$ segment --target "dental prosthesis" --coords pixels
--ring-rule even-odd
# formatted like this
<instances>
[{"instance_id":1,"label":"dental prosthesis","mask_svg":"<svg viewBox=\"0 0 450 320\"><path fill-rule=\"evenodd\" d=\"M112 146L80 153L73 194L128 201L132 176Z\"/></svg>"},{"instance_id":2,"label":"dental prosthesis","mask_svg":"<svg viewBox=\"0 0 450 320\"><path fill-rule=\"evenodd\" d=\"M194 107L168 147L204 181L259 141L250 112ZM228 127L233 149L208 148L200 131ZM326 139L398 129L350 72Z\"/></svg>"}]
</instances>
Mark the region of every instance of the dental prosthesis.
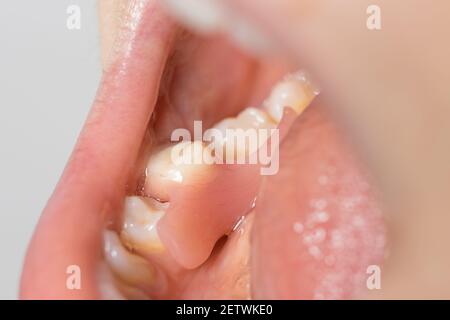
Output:
<instances>
[{"instance_id":1,"label":"dental prosthesis","mask_svg":"<svg viewBox=\"0 0 450 320\"><path fill-rule=\"evenodd\" d=\"M279 129L281 141L294 119L301 114L318 93L303 73L296 73L287 76L275 86L261 108L246 108L235 117L222 120L213 127L221 133L221 139L214 139L216 149L210 149L204 141L185 141L153 148L147 162L143 180L135 194L125 198L121 218L118 227L104 230L104 253L106 265L102 272L107 272L113 281L105 281L113 287L104 288L104 296L110 298L157 298L182 297L183 291L192 281L213 281L215 275L211 272L205 279L199 280L194 270L208 267L221 251L226 251L230 242L238 243L237 248L215 272L226 272L230 264L237 264L240 270L239 277L233 280L228 298L250 298L249 262L247 257L249 249L249 236L256 197L261 177L259 164L230 164L225 161L221 164L195 160L206 155L213 157L221 149L220 158L224 159L230 154L248 157L267 144L278 147L279 142L270 138L275 129ZM246 129L267 130L266 138L258 141L256 145L233 143L232 129ZM245 139L245 133L241 130L236 137ZM219 293L226 284L216 289Z\"/></svg>"}]
</instances>

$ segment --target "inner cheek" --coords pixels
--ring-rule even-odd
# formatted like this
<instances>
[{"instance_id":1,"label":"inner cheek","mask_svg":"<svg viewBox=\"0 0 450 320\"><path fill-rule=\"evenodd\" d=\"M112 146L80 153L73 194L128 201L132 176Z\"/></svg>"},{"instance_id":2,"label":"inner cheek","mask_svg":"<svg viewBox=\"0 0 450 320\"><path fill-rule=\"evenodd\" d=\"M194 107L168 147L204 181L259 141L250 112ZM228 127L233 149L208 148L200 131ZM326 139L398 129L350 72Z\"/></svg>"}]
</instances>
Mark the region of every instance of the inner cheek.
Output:
<instances>
[{"instance_id":1,"label":"inner cheek","mask_svg":"<svg viewBox=\"0 0 450 320\"><path fill-rule=\"evenodd\" d=\"M260 191L260 205L256 209L256 215L253 238L252 256L253 276L261 281L252 282L254 296L258 298L341 299L363 297L373 288L367 283L374 269L383 266L386 245L386 229L376 191L371 184L369 175L339 131L328 118L322 107L318 104L317 108L311 108L294 127L281 149L280 170L278 175L268 178ZM279 192L279 184L283 184L283 192Z\"/></svg>"}]
</instances>

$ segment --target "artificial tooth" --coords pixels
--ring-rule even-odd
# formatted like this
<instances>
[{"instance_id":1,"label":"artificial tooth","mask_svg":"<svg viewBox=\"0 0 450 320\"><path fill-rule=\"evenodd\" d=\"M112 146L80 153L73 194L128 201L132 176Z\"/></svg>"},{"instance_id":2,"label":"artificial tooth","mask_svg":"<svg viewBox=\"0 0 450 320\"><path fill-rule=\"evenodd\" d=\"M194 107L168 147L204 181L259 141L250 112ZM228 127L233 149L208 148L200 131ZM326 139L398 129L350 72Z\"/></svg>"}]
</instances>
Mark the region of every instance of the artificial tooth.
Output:
<instances>
[{"instance_id":1,"label":"artificial tooth","mask_svg":"<svg viewBox=\"0 0 450 320\"><path fill-rule=\"evenodd\" d=\"M282 119L285 107L291 107L297 114L301 114L314 98L317 94L317 92L312 84L307 80L305 75L301 73L288 76L273 88L269 97L264 103L265 108L272 119L279 123Z\"/></svg>"},{"instance_id":2,"label":"artificial tooth","mask_svg":"<svg viewBox=\"0 0 450 320\"><path fill-rule=\"evenodd\" d=\"M132 286L143 287L153 287L156 279L156 270L143 258L131 253L124 247L116 233L110 230L106 230L104 233L104 253L106 261L115 275L128 284Z\"/></svg>"},{"instance_id":3,"label":"artificial tooth","mask_svg":"<svg viewBox=\"0 0 450 320\"><path fill-rule=\"evenodd\" d=\"M126 197L124 207L122 230L120 236L124 244L129 248L141 253L157 253L162 252L164 248L159 238L157 231L157 223L164 214L164 208L163 204L159 203L155 200L133 196L131 197Z\"/></svg>"},{"instance_id":4,"label":"artificial tooth","mask_svg":"<svg viewBox=\"0 0 450 320\"><path fill-rule=\"evenodd\" d=\"M144 189L145 193L160 200L167 201L169 200L172 186L199 181L206 182L211 176L210 164L214 162L212 156L211 151L203 145L201 141L189 142L181 142L161 149L152 154L147 164L146 171L146 179Z\"/></svg>"}]
</instances>

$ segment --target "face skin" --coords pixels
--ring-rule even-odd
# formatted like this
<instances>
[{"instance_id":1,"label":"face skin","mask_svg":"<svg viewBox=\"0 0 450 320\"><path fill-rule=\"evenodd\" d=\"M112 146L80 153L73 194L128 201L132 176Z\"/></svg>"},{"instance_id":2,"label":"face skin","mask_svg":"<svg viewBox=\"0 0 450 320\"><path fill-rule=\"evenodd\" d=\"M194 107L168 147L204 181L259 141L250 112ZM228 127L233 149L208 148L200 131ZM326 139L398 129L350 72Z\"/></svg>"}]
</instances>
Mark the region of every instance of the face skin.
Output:
<instances>
[{"instance_id":1,"label":"face skin","mask_svg":"<svg viewBox=\"0 0 450 320\"><path fill-rule=\"evenodd\" d=\"M214 293L214 285L225 283L230 297L246 297L246 290L233 292L239 272L250 273L246 269L251 258L252 294L258 298L317 298L317 288L326 276L340 275L341 283L348 283L348 275L327 264L315 261L291 231L296 222L307 218L310 209L305 205L318 197L325 197L331 205L332 219L324 225L324 231L343 230L353 220L353 213L338 208L343 199L355 195L364 197L357 210L363 211L367 229L351 231L358 241L370 243L340 253L343 257L351 250L364 260L364 266L351 258L340 260L345 270L364 273L366 265L382 263L382 255L373 244L376 237L385 233L379 214L379 204L367 182L374 183L366 172L372 172L388 205L384 212L399 211L398 217L390 218L395 242L382 292L383 297L445 297L449 286L432 279L443 279L435 271L445 267L449 259L435 246L439 239L430 235L446 222L446 216L439 215L431 221L419 219L398 225L403 214L417 212L417 217L431 209L445 209L445 202L437 202L446 186L440 185L440 176L427 176L429 160L439 159L440 148L428 149L432 157L419 161L408 161L404 158L422 159L421 146L401 142L408 137L399 135L395 147L384 133L398 122L386 118L381 92L386 92L370 75L373 65L364 63L366 56L355 54L358 84L344 71L336 67L339 63L315 61L313 57L324 56L324 52L336 52L336 62L344 48L329 48L305 41L316 37L329 38L321 26L321 17L327 14L320 5L292 9L287 1L267 10L281 13L265 24L266 28L283 46L292 63L285 65L274 59L254 58L235 48L222 36L197 36L181 28L153 1L99 1L102 55L105 74L92 110L63 176L47 206L31 243L22 278L21 293L22 298L99 298L98 265L102 258L101 234L106 224L120 214L123 198L129 191L125 187L139 170L138 160L143 147L166 141L169 133L177 127L190 127L194 120L201 119L209 126L225 117L234 115L247 105L259 105L272 85L288 71L306 65L319 75L329 93L295 123L281 149L280 174L266 180L259 189L260 203L243 228L244 239L229 238L222 250L218 250L205 265L181 277L185 290L175 287L166 298L193 298L198 287ZM412 141L431 141L423 127L413 121L420 119L409 113L419 111L420 103L405 112L406 104L395 94L388 91L385 95L397 101L399 106L391 116L396 120L405 118L404 125L420 138ZM79 265L83 271L83 290L69 291L65 286L67 265ZM276 17L288 17L293 30L310 29L317 33L313 36L304 34L305 42L277 26ZM312 186L323 173L323 166L332 163L338 174L331 181L331 190ZM318 28L300 28L287 12L297 12L310 17L304 21ZM265 6L252 6L252 1L244 1L241 10L251 12L248 19L254 19ZM399 81L395 75L412 73L410 63L394 74L386 69L385 78ZM338 298L367 297L367 291L354 295L355 288L346 288ZM361 137L354 150L345 138L344 132ZM420 184L410 181L409 165L415 164ZM413 209L404 200L412 195L417 202ZM421 184L437 188L436 192L422 191ZM432 284L429 292L420 291L424 282ZM373 45L382 49L388 40ZM438 114L431 114L430 124L434 123ZM366 167L357 156L369 160ZM244 257L245 270L237 257ZM207 274L215 274L215 279L208 278ZM431 64L429 73L437 69ZM440 164L440 174L446 168ZM440 237L447 233L436 232Z\"/></svg>"}]
</instances>

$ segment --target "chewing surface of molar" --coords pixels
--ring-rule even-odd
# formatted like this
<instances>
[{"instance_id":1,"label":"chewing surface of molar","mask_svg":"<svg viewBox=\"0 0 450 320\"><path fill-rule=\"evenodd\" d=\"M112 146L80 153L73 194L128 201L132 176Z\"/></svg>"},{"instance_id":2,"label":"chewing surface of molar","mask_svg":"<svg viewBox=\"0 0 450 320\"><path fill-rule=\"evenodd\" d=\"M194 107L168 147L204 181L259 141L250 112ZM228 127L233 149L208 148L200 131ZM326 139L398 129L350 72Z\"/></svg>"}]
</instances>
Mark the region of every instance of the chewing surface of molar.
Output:
<instances>
[{"instance_id":1,"label":"chewing surface of molar","mask_svg":"<svg viewBox=\"0 0 450 320\"><path fill-rule=\"evenodd\" d=\"M165 250L159 238L156 226L163 214L167 206L153 199L134 196L130 197L126 197L124 205L122 230L120 234L121 239L127 247L140 253L159 253Z\"/></svg>"}]
</instances>

